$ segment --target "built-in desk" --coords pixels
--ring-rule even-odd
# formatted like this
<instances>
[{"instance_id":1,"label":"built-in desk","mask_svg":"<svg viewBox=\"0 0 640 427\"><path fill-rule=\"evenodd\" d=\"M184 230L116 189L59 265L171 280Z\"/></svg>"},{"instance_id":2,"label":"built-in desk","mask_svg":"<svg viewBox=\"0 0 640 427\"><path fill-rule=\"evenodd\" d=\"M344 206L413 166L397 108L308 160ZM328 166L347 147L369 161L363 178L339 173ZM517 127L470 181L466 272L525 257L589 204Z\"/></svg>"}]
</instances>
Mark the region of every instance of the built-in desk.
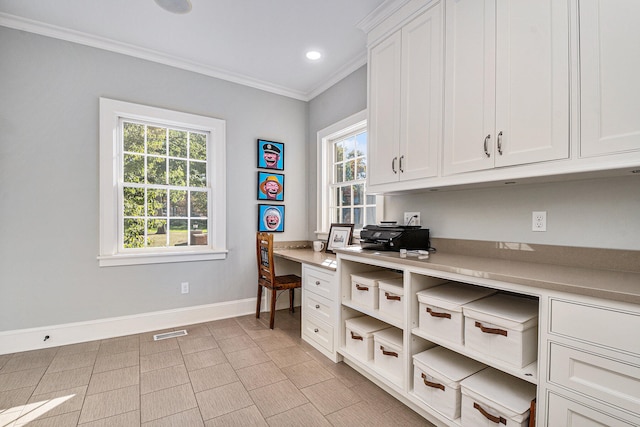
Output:
<instances>
[{"instance_id":1,"label":"built-in desk","mask_svg":"<svg viewBox=\"0 0 640 427\"><path fill-rule=\"evenodd\" d=\"M302 279L301 318L301 335L304 340L336 363L339 359L336 340L339 335L338 327L340 303L336 278L336 270L337 266L336 255L322 251L318 252L307 246L281 243L282 247L275 247L274 256L278 259L293 261L301 264Z\"/></svg>"},{"instance_id":2,"label":"built-in desk","mask_svg":"<svg viewBox=\"0 0 640 427\"><path fill-rule=\"evenodd\" d=\"M273 256L313 266L324 268L335 272L337 266L336 255L331 253L327 253L323 251L319 252L314 251L312 248L275 248Z\"/></svg>"}]
</instances>

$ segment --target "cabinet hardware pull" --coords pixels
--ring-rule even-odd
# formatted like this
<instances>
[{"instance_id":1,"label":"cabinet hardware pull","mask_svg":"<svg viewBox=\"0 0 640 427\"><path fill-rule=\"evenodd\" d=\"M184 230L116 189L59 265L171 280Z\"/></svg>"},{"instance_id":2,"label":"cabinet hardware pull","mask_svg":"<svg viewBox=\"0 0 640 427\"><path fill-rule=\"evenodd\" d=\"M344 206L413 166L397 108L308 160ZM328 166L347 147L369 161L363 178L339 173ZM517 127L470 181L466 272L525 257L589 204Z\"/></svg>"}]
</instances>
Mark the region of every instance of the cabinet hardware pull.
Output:
<instances>
[{"instance_id":1,"label":"cabinet hardware pull","mask_svg":"<svg viewBox=\"0 0 640 427\"><path fill-rule=\"evenodd\" d=\"M404 173L403 164L404 155L402 155L399 160L399 169L401 173Z\"/></svg>"},{"instance_id":2,"label":"cabinet hardware pull","mask_svg":"<svg viewBox=\"0 0 640 427\"><path fill-rule=\"evenodd\" d=\"M380 346L380 350L382 351L383 355L388 356L390 356L398 358L398 353L396 352L385 351L384 346Z\"/></svg>"},{"instance_id":3,"label":"cabinet hardware pull","mask_svg":"<svg viewBox=\"0 0 640 427\"><path fill-rule=\"evenodd\" d=\"M506 419L502 417L500 417L494 416L490 414L485 410L477 403L474 402L474 406L473 404L474 409L478 410L484 417L493 422L497 424L497 423L501 423L505 425L506 425Z\"/></svg>"},{"instance_id":4,"label":"cabinet hardware pull","mask_svg":"<svg viewBox=\"0 0 640 427\"><path fill-rule=\"evenodd\" d=\"M507 330L492 328L484 327L481 323L476 321L475 323L475 327L480 328L483 333L493 334L505 336L506 337L508 333Z\"/></svg>"},{"instance_id":5,"label":"cabinet hardware pull","mask_svg":"<svg viewBox=\"0 0 640 427\"><path fill-rule=\"evenodd\" d=\"M363 337L355 334L353 333L355 332L351 331L351 338L354 340L358 340L363 341Z\"/></svg>"},{"instance_id":6,"label":"cabinet hardware pull","mask_svg":"<svg viewBox=\"0 0 640 427\"><path fill-rule=\"evenodd\" d=\"M318 304L316 304L315 308L318 309L320 308L320 305Z\"/></svg>"},{"instance_id":7,"label":"cabinet hardware pull","mask_svg":"<svg viewBox=\"0 0 640 427\"><path fill-rule=\"evenodd\" d=\"M430 314L433 317L444 318L451 319L451 314L449 313L444 313L432 311L432 309L428 307L426 308L426 312Z\"/></svg>"},{"instance_id":8,"label":"cabinet hardware pull","mask_svg":"<svg viewBox=\"0 0 640 427\"><path fill-rule=\"evenodd\" d=\"M364 286L361 286L356 284L356 289L360 291L369 291L369 288Z\"/></svg>"},{"instance_id":9,"label":"cabinet hardware pull","mask_svg":"<svg viewBox=\"0 0 640 427\"><path fill-rule=\"evenodd\" d=\"M397 174L396 165L395 166L396 160L399 158L395 157L392 160L392 170L394 174Z\"/></svg>"},{"instance_id":10,"label":"cabinet hardware pull","mask_svg":"<svg viewBox=\"0 0 640 427\"><path fill-rule=\"evenodd\" d=\"M442 384L431 382L426 379L426 375L423 373L422 372L421 376L424 382L425 386L427 386L433 388L437 388L443 391L445 391L445 386Z\"/></svg>"},{"instance_id":11,"label":"cabinet hardware pull","mask_svg":"<svg viewBox=\"0 0 640 427\"><path fill-rule=\"evenodd\" d=\"M488 159L491 155L489 151L488 150L488 142L490 139L490 134L489 134L485 137L484 142L484 152L487 158L488 156Z\"/></svg>"},{"instance_id":12,"label":"cabinet hardware pull","mask_svg":"<svg viewBox=\"0 0 640 427\"><path fill-rule=\"evenodd\" d=\"M387 292L385 292L385 296L387 300L401 301L401 297L399 296L393 296L391 295Z\"/></svg>"},{"instance_id":13,"label":"cabinet hardware pull","mask_svg":"<svg viewBox=\"0 0 640 427\"><path fill-rule=\"evenodd\" d=\"M497 139L497 148L499 155L503 155L502 146L502 137L503 133L501 130L498 134Z\"/></svg>"},{"instance_id":14,"label":"cabinet hardware pull","mask_svg":"<svg viewBox=\"0 0 640 427\"><path fill-rule=\"evenodd\" d=\"M320 285L320 281L316 281L315 283L318 287Z\"/></svg>"},{"instance_id":15,"label":"cabinet hardware pull","mask_svg":"<svg viewBox=\"0 0 640 427\"><path fill-rule=\"evenodd\" d=\"M316 327L314 330L314 333L318 333L319 331L318 327L317 329Z\"/></svg>"}]
</instances>

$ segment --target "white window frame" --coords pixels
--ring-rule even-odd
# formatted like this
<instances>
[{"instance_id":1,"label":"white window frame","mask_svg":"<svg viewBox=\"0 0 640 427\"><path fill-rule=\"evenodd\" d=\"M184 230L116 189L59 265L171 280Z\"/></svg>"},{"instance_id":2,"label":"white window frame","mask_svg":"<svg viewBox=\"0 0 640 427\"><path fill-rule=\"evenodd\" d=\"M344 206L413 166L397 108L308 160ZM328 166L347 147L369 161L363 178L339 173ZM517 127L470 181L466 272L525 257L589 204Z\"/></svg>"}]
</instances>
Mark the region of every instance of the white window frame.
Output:
<instances>
[{"instance_id":1,"label":"white window frame","mask_svg":"<svg viewBox=\"0 0 640 427\"><path fill-rule=\"evenodd\" d=\"M98 259L100 267L125 265L148 264L225 259L228 251L226 245L226 121L219 119L104 98L100 98L100 252ZM122 183L121 170L122 148L120 126L121 119L138 120L166 126L191 129L207 133L207 176L210 189L208 227L208 244L201 246L147 248L139 251L125 250L121 245L123 205L121 194Z\"/></svg>"},{"instance_id":2,"label":"white window frame","mask_svg":"<svg viewBox=\"0 0 640 427\"><path fill-rule=\"evenodd\" d=\"M332 142L357 130L367 127L367 110L363 110L317 132L317 153L318 165L317 192L318 196L317 203L317 217L316 234L319 239L326 238L328 234L331 223L329 210L331 193L330 188L333 171L333 157ZM378 223L383 219L383 196L376 196L376 215L375 222ZM354 230L355 237L359 237L360 230Z\"/></svg>"}]
</instances>

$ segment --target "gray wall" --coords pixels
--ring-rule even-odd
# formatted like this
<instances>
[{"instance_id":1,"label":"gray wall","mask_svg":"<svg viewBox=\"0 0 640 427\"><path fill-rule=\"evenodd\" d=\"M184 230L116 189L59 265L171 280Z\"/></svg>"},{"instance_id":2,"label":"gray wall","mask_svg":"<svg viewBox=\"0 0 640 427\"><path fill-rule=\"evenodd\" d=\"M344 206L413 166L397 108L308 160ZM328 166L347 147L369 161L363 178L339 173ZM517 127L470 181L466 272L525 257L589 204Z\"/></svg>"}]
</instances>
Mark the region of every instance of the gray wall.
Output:
<instances>
[{"instance_id":1,"label":"gray wall","mask_svg":"<svg viewBox=\"0 0 640 427\"><path fill-rule=\"evenodd\" d=\"M286 207L285 233L278 235L277 240L307 239L307 189L304 169L308 158L307 103L189 72L110 52L0 27L0 213L0 331L113 317L255 297L255 233L257 221L256 178L256 138L265 138L285 143ZM98 100L101 96L225 119L227 126L227 226L228 258L223 261L196 262L99 268L96 258L98 254ZM190 281L190 293L181 296L179 286L182 281Z\"/></svg>"},{"instance_id":2,"label":"gray wall","mask_svg":"<svg viewBox=\"0 0 640 427\"><path fill-rule=\"evenodd\" d=\"M308 223L310 240L314 240L315 236L317 216L317 181L318 177L317 158L317 133L321 130L367 108L367 69L365 65L310 101L309 106L309 131L308 140L309 144L308 169L308 175L309 210Z\"/></svg>"},{"instance_id":3,"label":"gray wall","mask_svg":"<svg viewBox=\"0 0 640 427\"><path fill-rule=\"evenodd\" d=\"M524 185L506 187L432 193L426 193L386 197L385 219L402 221L404 211L420 211L423 226L430 228L433 237L479 240L616 249L640 250L640 177L631 174L626 177ZM547 232L531 232L532 211L547 211Z\"/></svg>"}]
</instances>

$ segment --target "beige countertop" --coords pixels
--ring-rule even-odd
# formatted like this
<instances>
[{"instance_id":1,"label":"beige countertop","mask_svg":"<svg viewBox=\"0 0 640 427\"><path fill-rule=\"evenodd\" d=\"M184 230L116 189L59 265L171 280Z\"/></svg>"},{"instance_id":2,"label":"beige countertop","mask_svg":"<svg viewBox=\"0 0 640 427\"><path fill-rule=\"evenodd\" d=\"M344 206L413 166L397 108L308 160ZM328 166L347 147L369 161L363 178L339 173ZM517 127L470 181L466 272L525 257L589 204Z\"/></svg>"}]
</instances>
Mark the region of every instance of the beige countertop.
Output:
<instances>
[{"instance_id":1,"label":"beige countertop","mask_svg":"<svg viewBox=\"0 0 640 427\"><path fill-rule=\"evenodd\" d=\"M640 304L640 273L558 265L542 263L509 260L438 252L430 254L429 259L419 259L415 256L402 257L398 252L381 252L354 247L336 250L341 254L357 255L369 259L396 263L400 265L416 267L511 283L543 289L626 302Z\"/></svg>"},{"instance_id":2,"label":"beige countertop","mask_svg":"<svg viewBox=\"0 0 640 427\"><path fill-rule=\"evenodd\" d=\"M516 284L530 287L631 303L640 304L640 251L623 251L506 243L465 241L434 239L438 244L438 251L430 254L429 259L419 259L415 256L402 257L398 252L365 250L358 246L336 250L340 253L359 256L368 259L397 263L401 266L409 266ZM336 255L324 252L315 252L307 246L309 242L287 242L273 251L275 256L335 271L337 266ZM459 246L463 246L466 253L462 252ZM561 261L569 265L558 265ZM614 266L610 270L605 266Z\"/></svg>"},{"instance_id":3,"label":"beige countertop","mask_svg":"<svg viewBox=\"0 0 640 427\"><path fill-rule=\"evenodd\" d=\"M335 271L337 266L336 255L331 253L325 253L324 251L316 252L311 248L274 248L274 256L320 267Z\"/></svg>"}]
</instances>

